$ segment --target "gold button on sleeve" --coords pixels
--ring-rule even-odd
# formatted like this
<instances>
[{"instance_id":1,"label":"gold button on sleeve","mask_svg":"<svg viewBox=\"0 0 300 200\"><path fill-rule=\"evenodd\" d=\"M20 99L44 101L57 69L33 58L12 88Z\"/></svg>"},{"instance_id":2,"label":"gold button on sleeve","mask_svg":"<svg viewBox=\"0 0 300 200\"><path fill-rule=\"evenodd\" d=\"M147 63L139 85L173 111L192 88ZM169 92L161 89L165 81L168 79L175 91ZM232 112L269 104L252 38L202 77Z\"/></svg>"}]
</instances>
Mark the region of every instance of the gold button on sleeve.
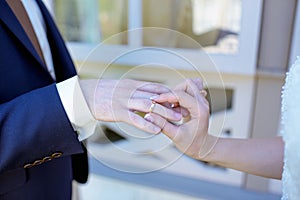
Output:
<instances>
[{"instance_id":1,"label":"gold button on sleeve","mask_svg":"<svg viewBox=\"0 0 300 200\"><path fill-rule=\"evenodd\" d=\"M43 163L43 160L37 160L32 164L35 165L39 165Z\"/></svg>"},{"instance_id":2,"label":"gold button on sleeve","mask_svg":"<svg viewBox=\"0 0 300 200\"><path fill-rule=\"evenodd\" d=\"M62 153L61 152L58 152L54 153L50 156L53 158L58 158L62 156Z\"/></svg>"},{"instance_id":3,"label":"gold button on sleeve","mask_svg":"<svg viewBox=\"0 0 300 200\"><path fill-rule=\"evenodd\" d=\"M47 156L43 158L43 162L47 162L52 160L52 157L48 156Z\"/></svg>"},{"instance_id":4,"label":"gold button on sleeve","mask_svg":"<svg viewBox=\"0 0 300 200\"><path fill-rule=\"evenodd\" d=\"M34 165L29 163L23 166L24 169L28 169L32 167Z\"/></svg>"}]
</instances>

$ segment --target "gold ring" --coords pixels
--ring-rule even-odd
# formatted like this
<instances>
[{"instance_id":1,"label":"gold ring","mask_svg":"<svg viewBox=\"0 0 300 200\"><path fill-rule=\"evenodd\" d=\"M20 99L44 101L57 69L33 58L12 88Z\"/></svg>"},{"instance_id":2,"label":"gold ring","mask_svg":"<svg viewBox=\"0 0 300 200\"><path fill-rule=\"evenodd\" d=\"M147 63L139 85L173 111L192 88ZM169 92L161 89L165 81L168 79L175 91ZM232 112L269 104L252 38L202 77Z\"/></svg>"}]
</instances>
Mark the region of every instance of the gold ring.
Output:
<instances>
[{"instance_id":1,"label":"gold ring","mask_svg":"<svg viewBox=\"0 0 300 200\"><path fill-rule=\"evenodd\" d=\"M207 91L203 89L201 91L200 89L200 94L202 94L205 98L207 95Z\"/></svg>"},{"instance_id":2,"label":"gold ring","mask_svg":"<svg viewBox=\"0 0 300 200\"><path fill-rule=\"evenodd\" d=\"M153 101L152 100L151 105L149 109L149 113L152 113L156 104L157 103Z\"/></svg>"}]
</instances>

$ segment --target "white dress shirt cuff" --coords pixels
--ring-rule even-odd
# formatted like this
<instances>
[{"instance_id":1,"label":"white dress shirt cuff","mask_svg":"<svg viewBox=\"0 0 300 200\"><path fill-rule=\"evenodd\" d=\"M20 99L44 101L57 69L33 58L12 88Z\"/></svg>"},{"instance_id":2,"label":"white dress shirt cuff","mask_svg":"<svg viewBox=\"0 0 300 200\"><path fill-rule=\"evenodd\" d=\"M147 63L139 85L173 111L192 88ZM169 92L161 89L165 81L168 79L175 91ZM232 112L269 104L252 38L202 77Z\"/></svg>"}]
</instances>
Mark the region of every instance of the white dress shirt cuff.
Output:
<instances>
[{"instance_id":1,"label":"white dress shirt cuff","mask_svg":"<svg viewBox=\"0 0 300 200\"><path fill-rule=\"evenodd\" d=\"M85 140L92 135L95 131L97 124L97 120L93 116L87 104L81 89L79 82L79 76L75 76L62 82L56 84L57 89L61 100L68 117L74 129L78 134L79 141Z\"/></svg>"}]
</instances>

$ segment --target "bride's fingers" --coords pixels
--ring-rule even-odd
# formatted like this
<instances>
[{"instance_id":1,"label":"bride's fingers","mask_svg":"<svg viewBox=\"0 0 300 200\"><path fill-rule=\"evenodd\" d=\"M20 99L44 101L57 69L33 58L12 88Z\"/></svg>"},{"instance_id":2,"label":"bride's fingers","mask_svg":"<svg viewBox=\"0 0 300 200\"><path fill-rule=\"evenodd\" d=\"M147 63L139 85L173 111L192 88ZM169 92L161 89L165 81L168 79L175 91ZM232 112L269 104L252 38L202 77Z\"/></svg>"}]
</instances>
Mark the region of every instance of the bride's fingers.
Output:
<instances>
[{"instance_id":1,"label":"bride's fingers","mask_svg":"<svg viewBox=\"0 0 300 200\"><path fill-rule=\"evenodd\" d=\"M176 96L180 105L180 107L182 107L188 110L189 114L190 114L195 117L197 117L199 113L206 111L208 109L209 109L208 103L204 95L201 94L197 86L191 79L187 79L185 83L185 86L181 89L185 88L185 91L181 90L178 90L174 91L174 96ZM189 93L187 92L188 90L189 92Z\"/></svg>"},{"instance_id":2,"label":"bride's fingers","mask_svg":"<svg viewBox=\"0 0 300 200\"><path fill-rule=\"evenodd\" d=\"M187 92L180 90L176 91L175 91L172 93L163 94L152 100L156 101L154 102L162 103L168 101L166 102L173 103L179 103L181 107L183 107L189 110L189 108L193 107L194 104L198 102L197 101L194 96L189 95Z\"/></svg>"},{"instance_id":3,"label":"bride's fingers","mask_svg":"<svg viewBox=\"0 0 300 200\"><path fill-rule=\"evenodd\" d=\"M195 91L194 92L190 86L188 86L192 83L197 87L197 91L196 93L201 93L202 90L203 92L203 84L202 79L198 78L194 79L187 79L183 82L175 87L174 90L175 91L179 91L181 90L187 92L189 95L194 96L195 96Z\"/></svg>"},{"instance_id":4,"label":"bride's fingers","mask_svg":"<svg viewBox=\"0 0 300 200\"><path fill-rule=\"evenodd\" d=\"M183 117L185 117L189 116L190 113L189 112L186 108L178 106L179 107L175 107L172 109L176 112L181 113Z\"/></svg>"},{"instance_id":5,"label":"bride's fingers","mask_svg":"<svg viewBox=\"0 0 300 200\"><path fill-rule=\"evenodd\" d=\"M186 80L182 82L182 83L178 85L174 88L174 92L177 91L183 91L192 96L194 96L193 91L191 91L191 90L188 86L188 81L191 79L186 79Z\"/></svg>"},{"instance_id":6,"label":"bride's fingers","mask_svg":"<svg viewBox=\"0 0 300 200\"><path fill-rule=\"evenodd\" d=\"M144 118L148 121L161 128L161 131L172 140L176 135L176 134L179 129L179 127L174 125L166 120L165 118L161 117L161 116L154 113L149 113L145 115Z\"/></svg>"},{"instance_id":7,"label":"bride's fingers","mask_svg":"<svg viewBox=\"0 0 300 200\"><path fill-rule=\"evenodd\" d=\"M200 113L205 111L209 111L209 104L207 100L204 95L201 94L198 90L198 88L195 83L191 80L187 80L188 87L189 87L192 92L193 90L193 92L195 96L196 102L189 110L192 115L196 116Z\"/></svg>"},{"instance_id":8,"label":"bride's fingers","mask_svg":"<svg viewBox=\"0 0 300 200\"><path fill-rule=\"evenodd\" d=\"M160 104L153 102L149 99L131 99L130 101L129 99L128 105L127 105L130 110L138 111L146 113L151 112L157 113L158 114L166 118L166 119L178 121L181 120L182 116L182 114L175 111L171 108L168 108Z\"/></svg>"},{"instance_id":9,"label":"bride's fingers","mask_svg":"<svg viewBox=\"0 0 300 200\"><path fill-rule=\"evenodd\" d=\"M198 98L201 96L203 96L199 90L198 86L197 85L193 80L189 79L187 79L186 82L187 86L187 90L189 90L191 94L189 94L195 97Z\"/></svg>"},{"instance_id":10,"label":"bride's fingers","mask_svg":"<svg viewBox=\"0 0 300 200\"><path fill-rule=\"evenodd\" d=\"M166 93L165 93L158 95L156 95L149 98L152 100L153 100L158 103L166 103L164 102L172 103L176 103L178 102L178 98L174 93L170 92Z\"/></svg>"},{"instance_id":11,"label":"bride's fingers","mask_svg":"<svg viewBox=\"0 0 300 200\"><path fill-rule=\"evenodd\" d=\"M199 105L202 104L208 107L208 103L204 95L203 96L199 90L199 84L202 84L200 80L198 81L198 85L192 80L191 79L187 79L187 80L178 86L173 92L174 93L167 93L156 96L151 98L156 102L161 103L168 102L181 107L188 109L184 111L183 111L182 115L185 116L192 112L196 115L201 106ZM188 112L185 111L190 111Z\"/></svg>"},{"instance_id":12,"label":"bride's fingers","mask_svg":"<svg viewBox=\"0 0 300 200\"><path fill-rule=\"evenodd\" d=\"M180 96L176 95L176 92L181 91L183 91L192 96L195 96L195 91L193 91L189 85L192 82L198 88L197 92L201 93L200 92L203 88L203 84L201 79L199 78L191 80L192 79L187 79L183 82L176 86L173 91L175 92L173 92L169 92L158 95L156 95L149 98L156 101L156 102L163 103L163 102L176 103L179 101L179 97Z\"/></svg>"},{"instance_id":13,"label":"bride's fingers","mask_svg":"<svg viewBox=\"0 0 300 200\"><path fill-rule=\"evenodd\" d=\"M203 88L203 82L201 78L194 78L196 79L192 79L192 80L196 85L198 88L198 90L202 90Z\"/></svg>"}]
</instances>

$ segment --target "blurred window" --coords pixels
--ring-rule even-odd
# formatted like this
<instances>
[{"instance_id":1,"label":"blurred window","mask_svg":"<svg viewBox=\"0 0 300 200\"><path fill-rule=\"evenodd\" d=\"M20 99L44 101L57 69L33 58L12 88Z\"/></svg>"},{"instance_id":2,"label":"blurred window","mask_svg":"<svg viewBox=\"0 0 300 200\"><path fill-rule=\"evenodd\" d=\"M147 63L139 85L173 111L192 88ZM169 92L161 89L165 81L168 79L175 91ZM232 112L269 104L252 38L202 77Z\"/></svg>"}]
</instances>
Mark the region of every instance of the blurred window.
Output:
<instances>
[{"instance_id":1,"label":"blurred window","mask_svg":"<svg viewBox=\"0 0 300 200\"><path fill-rule=\"evenodd\" d=\"M213 53L221 53L230 54L237 53L239 44L239 37L242 7L242 0L141 0L140 2L136 0L72 0L44 0L47 2L51 1L52 9L59 28L67 41L85 42L98 43L115 34L125 31L130 28L127 21L136 21L137 18L141 18L141 22L140 27L155 27L166 28L181 32L195 40L207 51ZM150 34L145 33L142 44L146 46L158 46L182 48L196 48L192 45L186 44L179 39L175 40L163 34L159 30ZM113 41L114 44L128 44L128 35L124 34L125 38L120 36L117 41ZM129 1L140 4L140 10L129 10Z\"/></svg>"},{"instance_id":2,"label":"blurred window","mask_svg":"<svg viewBox=\"0 0 300 200\"><path fill-rule=\"evenodd\" d=\"M123 31L127 30L127 0L62 0L53 0L51 6L52 4L53 13L55 17L56 22L64 38L68 41L87 42L94 43L98 43L115 34ZM121 44L125 44L125 41L120 40L115 43Z\"/></svg>"},{"instance_id":3,"label":"blurred window","mask_svg":"<svg viewBox=\"0 0 300 200\"><path fill-rule=\"evenodd\" d=\"M166 0L162 1L154 0L143 0L143 26L169 28L180 32L190 37L198 42L206 51L213 53L237 53L238 49L241 18L242 3L241 0ZM193 45L183 43L179 39L171 41L168 35L161 35L158 30L157 34L147 35L144 39L144 44L152 46L172 46L180 48L194 48Z\"/></svg>"}]
</instances>

